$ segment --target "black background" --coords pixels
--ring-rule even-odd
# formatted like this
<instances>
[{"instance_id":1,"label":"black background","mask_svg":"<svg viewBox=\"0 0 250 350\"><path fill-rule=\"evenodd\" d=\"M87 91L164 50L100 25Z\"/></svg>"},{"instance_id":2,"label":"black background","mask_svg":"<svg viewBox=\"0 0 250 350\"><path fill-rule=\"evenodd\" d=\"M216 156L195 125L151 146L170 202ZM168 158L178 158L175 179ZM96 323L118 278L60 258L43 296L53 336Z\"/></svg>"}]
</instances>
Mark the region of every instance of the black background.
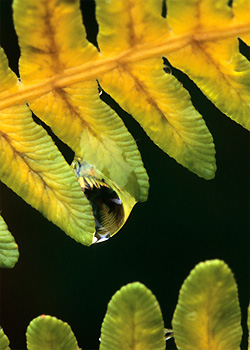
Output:
<instances>
[{"instance_id":1,"label":"black background","mask_svg":"<svg viewBox=\"0 0 250 350\"><path fill-rule=\"evenodd\" d=\"M198 263L207 259L219 258L226 262L234 273L239 289L239 297L243 318L244 333L242 349L247 349L246 314L249 295L249 133L217 110L213 105L185 75L173 69L173 72L190 92L194 105L203 116L214 138L218 170L214 180L206 181L191 173L165 154L151 142L139 125L127 114L120 111L121 116L136 140L150 179L149 200L145 203L137 204L122 230L109 241L88 247L78 244L27 204L4 185L0 183L1 197L1 212L16 240L20 250L20 259L13 270L1 270L1 296L0 305L1 325L10 340L10 345L13 350L26 348L25 339L25 331L30 321L42 313L58 317L71 325L80 346L85 349L97 349L99 345L100 328L109 300L116 291L129 282L139 281L145 284L155 295L160 303L166 327L171 328L171 321L178 297L180 287L192 268ZM11 68L17 73L18 47L12 22L11 1L0 0L1 28L0 32L1 44L4 48L9 59ZM84 21L88 28L88 38L94 42L97 28L91 14L94 8L91 1L81 1L84 12ZM67 147L55 138L58 146L69 163L74 155ZM170 339L167 349L175 349L174 341ZM246 54L247 50L243 45L243 50Z\"/></svg>"}]
</instances>

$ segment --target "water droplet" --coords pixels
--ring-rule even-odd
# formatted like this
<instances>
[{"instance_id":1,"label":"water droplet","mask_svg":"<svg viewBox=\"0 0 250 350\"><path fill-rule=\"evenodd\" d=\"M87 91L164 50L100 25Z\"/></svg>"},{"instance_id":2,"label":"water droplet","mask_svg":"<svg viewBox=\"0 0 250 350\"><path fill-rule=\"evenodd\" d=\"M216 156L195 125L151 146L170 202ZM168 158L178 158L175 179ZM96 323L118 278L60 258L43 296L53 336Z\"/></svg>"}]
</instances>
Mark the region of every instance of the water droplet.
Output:
<instances>
[{"instance_id":1,"label":"water droplet","mask_svg":"<svg viewBox=\"0 0 250 350\"><path fill-rule=\"evenodd\" d=\"M116 192L105 181L105 180L99 177L94 166L82 159L75 157L71 165L73 170L77 177L82 189L90 203L92 207L95 220L95 227L96 231L93 239L93 243L102 242L109 239L112 236L120 229L124 221L124 209L120 198Z\"/></svg>"}]
</instances>

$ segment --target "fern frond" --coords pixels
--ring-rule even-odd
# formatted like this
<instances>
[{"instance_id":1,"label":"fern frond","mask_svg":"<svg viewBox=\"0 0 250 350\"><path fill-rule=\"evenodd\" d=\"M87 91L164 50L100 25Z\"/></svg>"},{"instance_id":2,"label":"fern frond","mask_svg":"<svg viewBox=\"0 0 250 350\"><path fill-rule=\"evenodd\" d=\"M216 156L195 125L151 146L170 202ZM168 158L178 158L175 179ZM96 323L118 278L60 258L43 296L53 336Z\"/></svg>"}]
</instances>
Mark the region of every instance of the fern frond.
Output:
<instances>
[{"instance_id":1,"label":"fern frond","mask_svg":"<svg viewBox=\"0 0 250 350\"><path fill-rule=\"evenodd\" d=\"M213 103L231 118L250 130L250 62L239 52L238 37L250 45L249 0L235 0L231 8L226 0L195 0L189 1L167 0L167 18L162 17L162 0L132 0L126 1L96 0L99 31L97 40L100 51L87 40L79 6L79 0L14 0L14 20L22 55L19 64L21 82L17 83L15 75L9 70L6 59L1 51L0 77L1 81L0 94L1 168L1 179L28 202L77 240L89 245L93 234L94 220L88 200L84 198L76 179L50 138L42 128L34 123L26 103L35 114L44 121L61 140L71 147L77 156L94 165L105 180L118 194L124 205L126 219L136 202L147 200L148 180L136 143L117 114L99 98L97 81L126 110L138 121L152 140L165 152L191 171L206 179L214 178L216 169L213 139L201 116L192 105L189 94L174 76L164 73L161 57L167 57L173 66L180 69L187 74Z\"/></svg>"}]
</instances>

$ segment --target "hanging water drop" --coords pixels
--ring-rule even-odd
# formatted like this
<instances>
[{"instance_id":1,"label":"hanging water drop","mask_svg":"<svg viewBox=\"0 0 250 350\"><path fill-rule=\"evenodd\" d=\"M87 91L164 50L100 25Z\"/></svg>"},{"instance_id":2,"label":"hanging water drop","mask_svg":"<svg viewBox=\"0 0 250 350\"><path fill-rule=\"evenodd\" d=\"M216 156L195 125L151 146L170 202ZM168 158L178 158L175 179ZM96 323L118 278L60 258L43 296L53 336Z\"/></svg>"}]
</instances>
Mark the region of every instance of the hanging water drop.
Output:
<instances>
[{"instance_id":1,"label":"hanging water drop","mask_svg":"<svg viewBox=\"0 0 250 350\"><path fill-rule=\"evenodd\" d=\"M95 234L93 239L93 243L105 241L115 234L121 227L124 221L124 209L120 198L116 192L102 178L98 177L95 167L83 159L75 157L71 166L78 179L80 185L87 198L91 204L95 221Z\"/></svg>"}]
</instances>

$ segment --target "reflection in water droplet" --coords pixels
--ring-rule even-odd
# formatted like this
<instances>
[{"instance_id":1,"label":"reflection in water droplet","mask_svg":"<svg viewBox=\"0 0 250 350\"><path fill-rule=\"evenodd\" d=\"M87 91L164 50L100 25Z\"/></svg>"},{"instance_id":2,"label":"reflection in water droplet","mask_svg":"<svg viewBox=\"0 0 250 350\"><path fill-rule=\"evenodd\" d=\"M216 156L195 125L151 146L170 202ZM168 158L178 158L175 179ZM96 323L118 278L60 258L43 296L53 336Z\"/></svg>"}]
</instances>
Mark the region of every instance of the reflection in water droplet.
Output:
<instances>
[{"instance_id":1,"label":"reflection in water droplet","mask_svg":"<svg viewBox=\"0 0 250 350\"><path fill-rule=\"evenodd\" d=\"M102 179L98 178L98 176L94 166L82 159L75 157L71 165L73 170L77 177L82 189L90 203L92 207L95 219L96 231L93 239L93 243L102 242L108 239L116 233L122 225L124 220L124 209L120 198L116 192Z\"/></svg>"},{"instance_id":2,"label":"reflection in water droplet","mask_svg":"<svg viewBox=\"0 0 250 350\"><path fill-rule=\"evenodd\" d=\"M165 335L165 339L166 341L172 338L173 336L173 330L171 329L164 328Z\"/></svg>"}]
</instances>

